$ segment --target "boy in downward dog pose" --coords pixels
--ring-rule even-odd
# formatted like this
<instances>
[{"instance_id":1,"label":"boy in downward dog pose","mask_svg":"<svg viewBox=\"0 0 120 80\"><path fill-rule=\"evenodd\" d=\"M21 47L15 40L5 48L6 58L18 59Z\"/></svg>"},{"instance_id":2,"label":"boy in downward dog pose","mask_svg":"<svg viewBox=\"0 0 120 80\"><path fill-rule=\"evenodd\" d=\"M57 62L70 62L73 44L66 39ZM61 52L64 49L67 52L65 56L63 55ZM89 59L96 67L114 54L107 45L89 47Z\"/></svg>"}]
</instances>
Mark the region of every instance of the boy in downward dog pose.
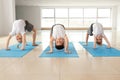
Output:
<instances>
[{"instance_id":1,"label":"boy in downward dog pose","mask_svg":"<svg viewBox=\"0 0 120 80\"><path fill-rule=\"evenodd\" d=\"M35 44L36 36L36 31L33 25L31 24L26 20L19 19L19 20L14 21L12 29L13 30L9 33L8 38L6 44L6 50L10 50L8 46L9 46L10 38L11 40L12 36L16 35L16 38L19 43L22 43L21 50L24 50L26 45L26 31L30 32L33 31L33 40L32 44L33 46L37 46L36 42Z\"/></svg>"},{"instance_id":2,"label":"boy in downward dog pose","mask_svg":"<svg viewBox=\"0 0 120 80\"><path fill-rule=\"evenodd\" d=\"M87 32L86 37L86 45L88 45L88 41L89 35L92 36L94 36L94 48L96 48L96 44L101 45L102 45L102 38L104 38L104 40L105 40L107 44L107 48L108 48L112 47L110 45L110 43L107 38L105 34L104 33L102 24L98 23L95 23L91 24L91 25Z\"/></svg>"},{"instance_id":3,"label":"boy in downward dog pose","mask_svg":"<svg viewBox=\"0 0 120 80\"><path fill-rule=\"evenodd\" d=\"M55 48L59 50L64 49L64 50L66 53L70 53L70 51L68 49L69 41L67 36L65 32L65 28L64 25L60 24L57 24L53 25L51 30L50 37L50 51L47 53L52 53L53 51L53 41L55 41Z\"/></svg>"}]
</instances>

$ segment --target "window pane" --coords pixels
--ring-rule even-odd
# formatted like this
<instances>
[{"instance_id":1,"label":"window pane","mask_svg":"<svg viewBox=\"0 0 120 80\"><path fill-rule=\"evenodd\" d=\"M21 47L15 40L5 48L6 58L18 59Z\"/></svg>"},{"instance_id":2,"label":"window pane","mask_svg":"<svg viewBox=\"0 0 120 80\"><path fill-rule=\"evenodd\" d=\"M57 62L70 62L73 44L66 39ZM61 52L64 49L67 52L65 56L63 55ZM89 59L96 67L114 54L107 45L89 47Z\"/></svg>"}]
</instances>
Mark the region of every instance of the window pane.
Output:
<instances>
[{"instance_id":1,"label":"window pane","mask_svg":"<svg viewBox=\"0 0 120 80\"><path fill-rule=\"evenodd\" d=\"M110 9L98 9L98 17L110 17Z\"/></svg>"},{"instance_id":2,"label":"window pane","mask_svg":"<svg viewBox=\"0 0 120 80\"><path fill-rule=\"evenodd\" d=\"M84 9L84 17L96 17L97 15L97 9L95 8L90 8L88 9Z\"/></svg>"},{"instance_id":3,"label":"window pane","mask_svg":"<svg viewBox=\"0 0 120 80\"><path fill-rule=\"evenodd\" d=\"M101 18L103 19L98 19L98 22L102 24L104 28L105 27L111 27L111 22L109 18Z\"/></svg>"},{"instance_id":4,"label":"window pane","mask_svg":"<svg viewBox=\"0 0 120 80\"><path fill-rule=\"evenodd\" d=\"M66 27L68 27L68 19L56 19L56 24L62 24Z\"/></svg>"},{"instance_id":5,"label":"window pane","mask_svg":"<svg viewBox=\"0 0 120 80\"><path fill-rule=\"evenodd\" d=\"M68 9L55 9L55 17L68 17Z\"/></svg>"},{"instance_id":6,"label":"window pane","mask_svg":"<svg viewBox=\"0 0 120 80\"><path fill-rule=\"evenodd\" d=\"M69 17L83 17L83 9L69 9Z\"/></svg>"},{"instance_id":7,"label":"window pane","mask_svg":"<svg viewBox=\"0 0 120 80\"><path fill-rule=\"evenodd\" d=\"M42 19L41 22L41 27L44 28L51 28L52 26L53 24L54 26L54 19Z\"/></svg>"},{"instance_id":8,"label":"window pane","mask_svg":"<svg viewBox=\"0 0 120 80\"><path fill-rule=\"evenodd\" d=\"M54 17L54 9L42 9L42 17Z\"/></svg>"},{"instance_id":9,"label":"window pane","mask_svg":"<svg viewBox=\"0 0 120 80\"><path fill-rule=\"evenodd\" d=\"M96 19L85 19L84 22L84 26L86 27L90 27L91 24L96 22Z\"/></svg>"},{"instance_id":10,"label":"window pane","mask_svg":"<svg viewBox=\"0 0 120 80\"><path fill-rule=\"evenodd\" d=\"M41 27L47 27L45 28L49 27L48 28L52 26L52 25L56 23L65 25L65 27L69 27L73 28L76 27L74 28L79 27L77 28L82 27L88 27L92 24L90 23L93 23L97 21L101 23L104 27L111 27L112 23L111 22L111 8L99 8L97 11L97 8L49 8L51 9L45 8L47 9L41 9L41 14L42 12L41 19Z\"/></svg>"},{"instance_id":11,"label":"window pane","mask_svg":"<svg viewBox=\"0 0 120 80\"><path fill-rule=\"evenodd\" d=\"M70 19L69 22L69 27L73 28L76 27L83 27L83 19Z\"/></svg>"}]
</instances>

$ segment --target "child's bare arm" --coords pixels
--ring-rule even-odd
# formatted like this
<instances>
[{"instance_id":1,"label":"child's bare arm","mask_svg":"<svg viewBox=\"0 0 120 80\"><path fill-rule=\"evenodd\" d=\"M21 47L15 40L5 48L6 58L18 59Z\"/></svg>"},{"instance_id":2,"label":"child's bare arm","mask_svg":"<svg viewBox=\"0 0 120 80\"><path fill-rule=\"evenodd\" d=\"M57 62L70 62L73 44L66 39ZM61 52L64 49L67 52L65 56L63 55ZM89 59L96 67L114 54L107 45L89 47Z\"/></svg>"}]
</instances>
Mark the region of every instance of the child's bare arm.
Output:
<instances>
[{"instance_id":1,"label":"child's bare arm","mask_svg":"<svg viewBox=\"0 0 120 80\"><path fill-rule=\"evenodd\" d=\"M94 35L94 47L92 48L96 48L96 37Z\"/></svg>"},{"instance_id":2,"label":"child's bare arm","mask_svg":"<svg viewBox=\"0 0 120 80\"><path fill-rule=\"evenodd\" d=\"M22 37L22 45L21 50L24 50L26 45L26 35L25 33Z\"/></svg>"},{"instance_id":3,"label":"child's bare arm","mask_svg":"<svg viewBox=\"0 0 120 80\"><path fill-rule=\"evenodd\" d=\"M68 39L67 34L64 39L65 43L64 41L65 51L69 50L68 49Z\"/></svg>"},{"instance_id":4,"label":"child's bare arm","mask_svg":"<svg viewBox=\"0 0 120 80\"><path fill-rule=\"evenodd\" d=\"M105 35L103 37L107 44L108 44L107 47L110 48L111 47L110 43Z\"/></svg>"},{"instance_id":5,"label":"child's bare arm","mask_svg":"<svg viewBox=\"0 0 120 80\"><path fill-rule=\"evenodd\" d=\"M48 53L52 53L53 51L53 40L54 40L52 36L51 35L49 44L50 48L50 52L49 50Z\"/></svg>"},{"instance_id":6,"label":"child's bare arm","mask_svg":"<svg viewBox=\"0 0 120 80\"><path fill-rule=\"evenodd\" d=\"M6 46L6 50L11 50L8 48L10 40L12 36L10 35L9 34L7 39Z\"/></svg>"},{"instance_id":7,"label":"child's bare arm","mask_svg":"<svg viewBox=\"0 0 120 80\"><path fill-rule=\"evenodd\" d=\"M69 41L67 35L65 35L64 40L65 51L66 53L70 53L70 51L68 49Z\"/></svg>"},{"instance_id":8,"label":"child's bare arm","mask_svg":"<svg viewBox=\"0 0 120 80\"><path fill-rule=\"evenodd\" d=\"M86 44L84 45L88 45L88 43L89 35L87 31L86 38Z\"/></svg>"}]
</instances>

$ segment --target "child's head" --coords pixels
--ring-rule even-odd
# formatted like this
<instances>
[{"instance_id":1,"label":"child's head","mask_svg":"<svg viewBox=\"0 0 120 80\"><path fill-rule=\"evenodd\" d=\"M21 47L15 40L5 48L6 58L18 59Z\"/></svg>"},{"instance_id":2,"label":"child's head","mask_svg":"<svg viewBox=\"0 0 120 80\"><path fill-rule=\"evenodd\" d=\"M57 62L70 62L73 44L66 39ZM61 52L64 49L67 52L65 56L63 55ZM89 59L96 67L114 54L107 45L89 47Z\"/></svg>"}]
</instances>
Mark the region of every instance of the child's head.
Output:
<instances>
[{"instance_id":1,"label":"child's head","mask_svg":"<svg viewBox=\"0 0 120 80\"><path fill-rule=\"evenodd\" d=\"M55 45L56 49L58 49L59 50L64 48L64 39L60 38L58 38L57 40L56 38Z\"/></svg>"},{"instance_id":2,"label":"child's head","mask_svg":"<svg viewBox=\"0 0 120 80\"><path fill-rule=\"evenodd\" d=\"M96 42L98 45L102 45L102 35L97 35L96 38Z\"/></svg>"},{"instance_id":3,"label":"child's head","mask_svg":"<svg viewBox=\"0 0 120 80\"><path fill-rule=\"evenodd\" d=\"M22 35L21 34L17 34L16 36L16 40L20 43L22 43Z\"/></svg>"}]
</instances>

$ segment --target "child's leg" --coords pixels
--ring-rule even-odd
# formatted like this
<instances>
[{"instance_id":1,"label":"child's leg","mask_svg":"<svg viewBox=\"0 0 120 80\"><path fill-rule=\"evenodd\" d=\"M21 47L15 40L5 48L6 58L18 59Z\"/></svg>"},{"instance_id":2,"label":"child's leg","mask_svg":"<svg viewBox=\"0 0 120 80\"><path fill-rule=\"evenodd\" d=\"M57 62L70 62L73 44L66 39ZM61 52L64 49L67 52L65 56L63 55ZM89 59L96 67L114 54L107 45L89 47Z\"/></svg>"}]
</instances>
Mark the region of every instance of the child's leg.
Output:
<instances>
[{"instance_id":1,"label":"child's leg","mask_svg":"<svg viewBox=\"0 0 120 80\"><path fill-rule=\"evenodd\" d=\"M50 37L52 37L53 29L55 25L53 25L50 32Z\"/></svg>"},{"instance_id":2,"label":"child's leg","mask_svg":"<svg viewBox=\"0 0 120 80\"><path fill-rule=\"evenodd\" d=\"M33 31L33 41L32 45L35 46L39 46L35 43L36 39L36 29L34 27L32 31Z\"/></svg>"},{"instance_id":3,"label":"child's leg","mask_svg":"<svg viewBox=\"0 0 120 80\"><path fill-rule=\"evenodd\" d=\"M88 30L86 36L86 45L88 45L89 34L91 36L93 36L93 32L92 34L93 30L93 25L92 23Z\"/></svg>"}]
</instances>

